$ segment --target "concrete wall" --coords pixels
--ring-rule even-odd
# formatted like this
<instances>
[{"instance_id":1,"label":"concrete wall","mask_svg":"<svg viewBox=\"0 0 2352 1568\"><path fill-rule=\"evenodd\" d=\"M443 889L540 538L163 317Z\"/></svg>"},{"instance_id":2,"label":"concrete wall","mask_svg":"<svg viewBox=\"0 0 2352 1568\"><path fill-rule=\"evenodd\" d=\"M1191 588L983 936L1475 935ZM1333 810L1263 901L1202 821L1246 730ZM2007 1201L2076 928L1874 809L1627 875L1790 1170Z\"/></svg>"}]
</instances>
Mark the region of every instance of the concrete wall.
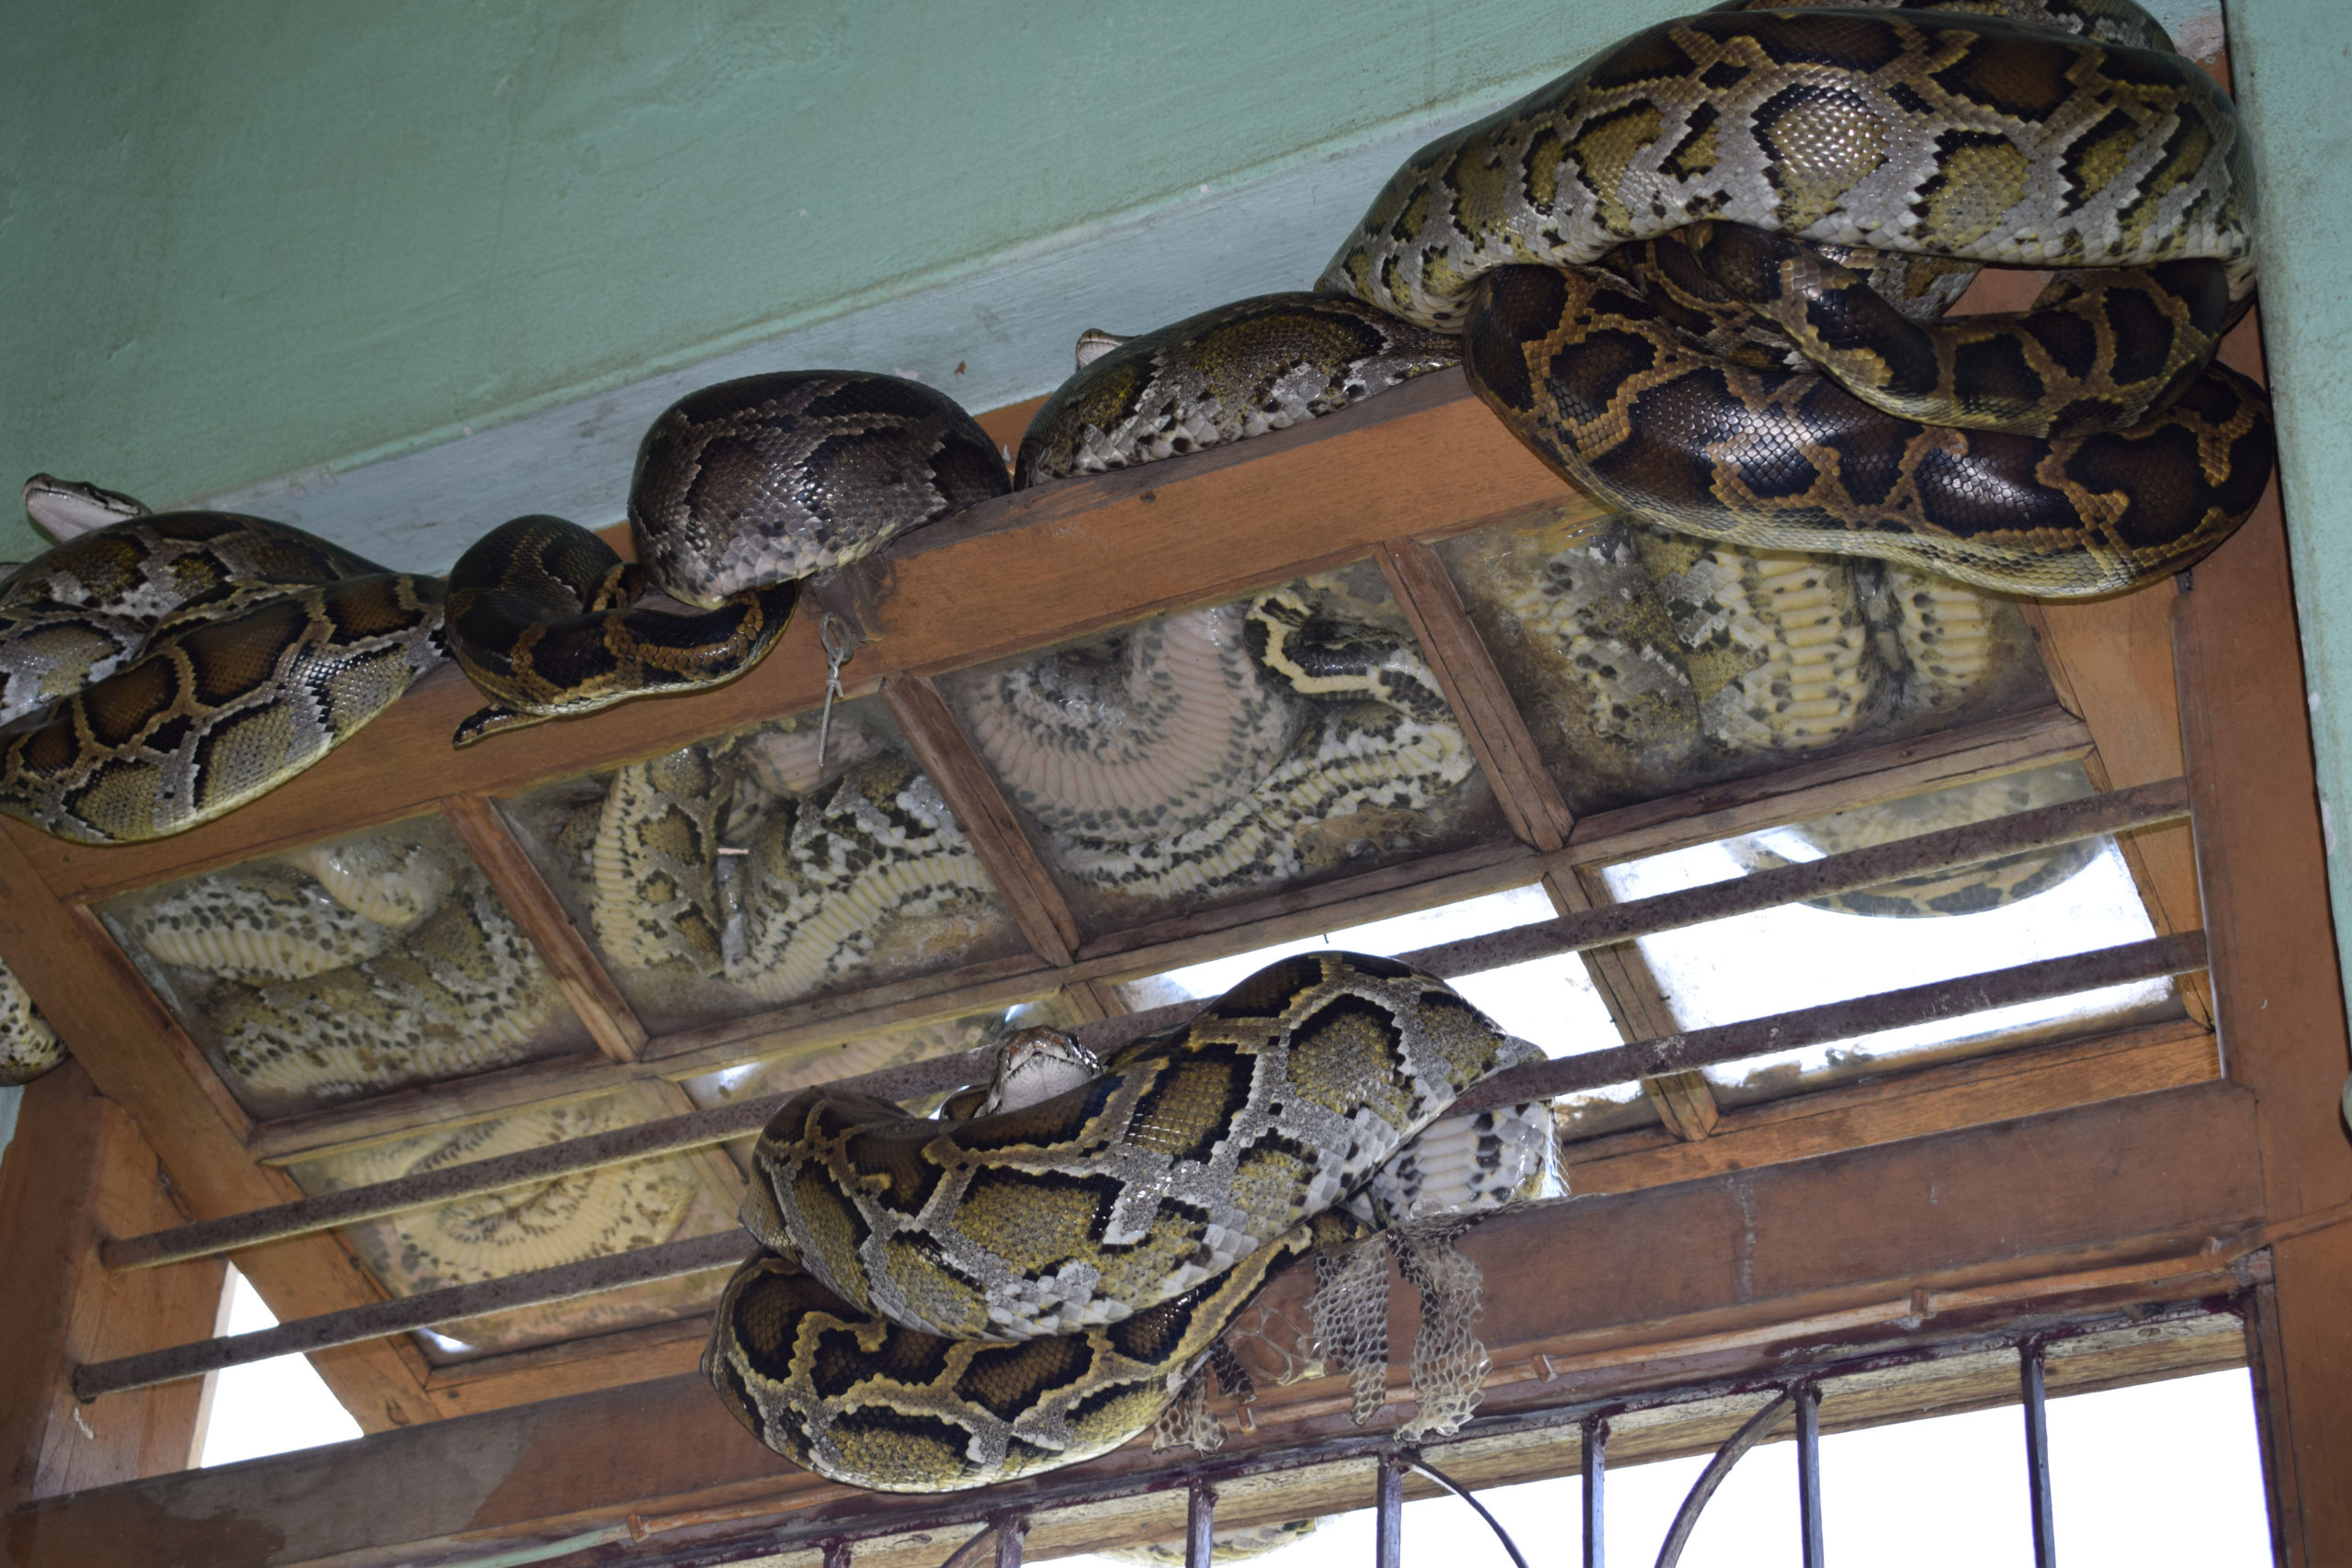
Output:
<instances>
[{"instance_id":1,"label":"concrete wall","mask_svg":"<svg viewBox=\"0 0 2352 1568\"><path fill-rule=\"evenodd\" d=\"M1368 0L1343 8L1213 0L1160 8L1055 0L946 6L906 0L564 0L559 4L40 3L12 7L10 92L0 98L0 265L13 307L0 319L0 477L46 468L165 501L415 447L1018 256L1107 220L1169 205L1374 135L1396 119L1522 89L1682 0L1570 6L1518 0Z\"/></svg>"},{"instance_id":2,"label":"concrete wall","mask_svg":"<svg viewBox=\"0 0 2352 1568\"><path fill-rule=\"evenodd\" d=\"M2342 0L2230 0L2229 19L2235 86L2254 138L2263 185L2262 329L2278 413L2281 482L2289 531L2340 954L2352 976L2352 864L2345 840L2352 827L2352 274L2343 256L2347 214L2352 212L2352 6Z\"/></svg>"}]
</instances>

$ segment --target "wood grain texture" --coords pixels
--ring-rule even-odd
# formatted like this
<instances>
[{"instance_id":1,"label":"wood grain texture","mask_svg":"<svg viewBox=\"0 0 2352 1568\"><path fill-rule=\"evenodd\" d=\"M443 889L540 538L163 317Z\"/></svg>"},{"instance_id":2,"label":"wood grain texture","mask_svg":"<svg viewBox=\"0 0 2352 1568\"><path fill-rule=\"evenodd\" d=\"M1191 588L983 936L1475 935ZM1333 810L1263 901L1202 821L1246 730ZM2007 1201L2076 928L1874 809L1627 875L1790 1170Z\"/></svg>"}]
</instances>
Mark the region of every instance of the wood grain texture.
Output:
<instances>
[{"instance_id":1,"label":"wood grain texture","mask_svg":"<svg viewBox=\"0 0 2352 1568\"><path fill-rule=\"evenodd\" d=\"M878 639L861 648L843 671L851 695L870 692L894 673L935 674L1193 604L1210 603L1368 555L1384 539L1451 534L1563 493L1564 487L1473 398L1458 372L1424 378L1343 412L1262 438L1125 472L1066 480L987 502L915 533L876 558L890 580ZM813 616L802 615L761 665L729 685L528 728L452 753L447 739L481 699L452 664L431 672L366 730L295 780L225 818L165 840L107 848L62 844L11 819L0 828L59 893L76 897L141 886L418 813L451 793L503 796L596 767L644 758L733 728L818 706L827 672Z\"/></svg>"},{"instance_id":2,"label":"wood grain texture","mask_svg":"<svg viewBox=\"0 0 2352 1568\"><path fill-rule=\"evenodd\" d=\"M85 1408L77 1406L68 1381L73 1365L211 1336L221 1313L227 1265L217 1258L166 1266L153 1282L107 1273L96 1253L102 1238L183 1222L155 1156L123 1108L99 1095L81 1065L70 1062L27 1088L17 1129L0 1169L0 1250L12 1281L0 1294L0 1505L182 1470L191 1463L206 1385L192 1382L117 1395Z\"/></svg>"},{"instance_id":3,"label":"wood grain texture","mask_svg":"<svg viewBox=\"0 0 2352 1568\"><path fill-rule=\"evenodd\" d=\"M161 1160L190 1218L210 1218L264 1207L301 1196L289 1178L256 1165L244 1144L251 1124L119 948L87 910L65 906L51 896L9 841L0 841L0 951L101 1094L129 1113ZM280 1318L305 1316L381 1299L382 1293L332 1235L291 1239L239 1256L238 1264ZM423 1358L401 1346L370 1343L320 1354L312 1362L368 1431L433 1417L434 1410L423 1393Z\"/></svg>"},{"instance_id":4,"label":"wood grain texture","mask_svg":"<svg viewBox=\"0 0 2352 1568\"><path fill-rule=\"evenodd\" d=\"M1628 1042L1671 1036L1679 1026L1646 957L1636 942L1629 942L1587 950L1578 955L1622 1037ZM1693 1142L1708 1138L1719 1119L1713 1093L1702 1073L1688 1070L1643 1080L1643 1096L1663 1126L1683 1141ZM1561 866L1546 873L1543 884L1555 908L1562 915L1581 912L1611 901L1599 872L1589 867Z\"/></svg>"},{"instance_id":5,"label":"wood grain texture","mask_svg":"<svg viewBox=\"0 0 2352 1568\"><path fill-rule=\"evenodd\" d=\"M1573 815L1544 764L1530 730L1436 550L1418 540L1384 543L1377 556L1385 579L1514 832L1522 840L1544 852L1561 848L1574 824Z\"/></svg>"},{"instance_id":6,"label":"wood grain texture","mask_svg":"<svg viewBox=\"0 0 2352 1568\"><path fill-rule=\"evenodd\" d=\"M2169 581L2119 598L2076 604L2022 604L2044 662L2064 706L2083 719L2096 744L2083 763L2096 787L2116 789L2177 776L2185 770L2170 624L2176 585ZM2196 929L2202 923L2192 836L2187 825L2124 834L2117 840L2159 934ZM2211 989L2203 976L2185 976L2177 982L2194 1016L2211 1023Z\"/></svg>"},{"instance_id":7,"label":"wood grain texture","mask_svg":"<svg viewBox=\"0 0 2352 1568\"><path fill-rule=\"evenodd\" d=\"M1071 962L1081 938L1078 924L1051 874L1023 831L1012 808L934 684L924 677L901 675L884 682L883 698L922 768L939 790L1035 953L1047 964L1064 967Z\"/></svg>"},{"instance_id":8,"label":"wood grain texture","mask_svg":"<svg viewBox=\"0 0 2352 1568\"><path fill-rule=\"evenodd\" d=\"M1598 1389L1689 1377L1691 1365L1761 1370L1781 1363L1778 1323L1849 1320L1845 1340L1913 1334L1895 1321L1916 1288L1979 1292L1990 1314L2025 1310L2043 1277L2098 1267L2128 1285L2256 1213L2262 1197L2247 1095L2216 1084L1611 1198L1546 1203L1489 1221L1462 1243L1489 1282L1483 1333L1496 1358L1495 1409L1592 1396ZM30 1505L6 1519L11 1560L28 1568L104 1568L168 1560L188 1568L286 1568L336 1562L445 1562L653 1519L703 1515L719 1539L749 1540L775 1512L827 1509L865 1517L904 1504L822 1483L752 1443L693 1375L503 1411L230 1470L141 1481ZM1273 1446L1340 1429L1328 1384L1267 1391L1242 1447ZM1606 1364L1545 1386L1532 1372L1535 1353L1589 1356L1607 1348ZM1138 1443L1093 1463L1120 1474L1165 1463ZM1297 1269L1274 1287L1276 1309L1295 1312L1307 1283ZM1645 1344L1672 1347L1674 1354L1645 1359ZM989 1501L1017 1504L1018 1486Z\"/></svg>"},{"instance_id":9,"label":"wood grain texture","mask_svg":"<svg viewBox=\"0 0 2352 1568\"><path fill-rule=\"evenodd\" d=\"M1909 795L2084 756L2094 743L2087 727L2064 707L2055 706L1962 727L1678 794L1579 818L1560 858L1577 864L1595 864L1659 853L1713 839L1811 818L1865 803Z\"/></svg>"},{"instance_id":10,"label":"wood grain texture","mask_svg":"<svg viewBox=\"0 0 2352 1568\"><path fill-rule=\"evenodd\" d=\"M2352 1199L2352 1148L2337 1106L2351 1061L2325 878L2326 842L2318 811L2282 520L2276 485L2237 535L2198 567L2172 609L2202 894L2211 938L2215 1007L2226 1072L2256 1097L2268 1217L2284 1221ZM2279 1442L2273 1479L2288 1561L2313 1566L2352 1561L2352 1227L2340 1226L2282 1243L2273 1250L2278 1357L2266 1359L2264 1392ZM2251 321L2225 342L2222 358L2244 370L2255 348Z\"/></svg>"},{"instance_id":11,"label":"wood grain texture","mask_svg":"<svg viewBox=\"0 0 2352 1568\"><path fill-rule=\"evenodd\" d=\"M635 1061L646 1043L648 1032L493 804L480 795L458 795L443 801L442 811L458 840L529 940L603 1055L616 1062Z\"/></svg>"},{"instance_id":12,"label":"wood grain texture","mask_svg":"<svg viewBox=\"0 0 2352 1568\"><path fill-rule=\"evenodd\" d=\"M1621 1192L1800 1159L2213 1080L2220 1073L2214 1036L2195 1023L2183 1022L1906 1071L1896 1069L1877 1082L1826 1089L1764 1105L1722 1111L1704 1143L1663 1142L1597 1158L1583 1158L1580 1145L1562 1148L1571 1191L1583 1195Z\"/></svg>"}]
</instances>

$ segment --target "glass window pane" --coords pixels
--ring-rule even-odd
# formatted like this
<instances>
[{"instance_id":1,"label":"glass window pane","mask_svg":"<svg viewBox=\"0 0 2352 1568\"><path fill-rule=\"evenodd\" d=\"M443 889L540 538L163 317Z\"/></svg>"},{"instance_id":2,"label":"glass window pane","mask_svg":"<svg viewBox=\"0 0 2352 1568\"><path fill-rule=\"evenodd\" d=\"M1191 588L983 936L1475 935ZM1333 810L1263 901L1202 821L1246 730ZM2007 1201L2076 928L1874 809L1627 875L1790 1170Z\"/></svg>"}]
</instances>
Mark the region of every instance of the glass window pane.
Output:
<instances>
[{"instance_id":1,"label":"glass window pane","mask_svg":"<svg viewBox=\"0 0 2352 1568\"><path fill-rule=\"evenodd\" d=\"M546 786L507 805L509 818L541 872L648 1030L659 1036L817 998L1024 953L1027 947L967 839L877 697L837 705L819 758L820 715L807 714L707 739L658 759Z\"/></svg>"},{"instance_id":2,"label":"glass window pane","mask_svg":"<svg viewBox=\"0 0 2352 1568\"><path fill-rule=\"evenodd\" d=\"M1510 836L1489 789L1377 566L1366 562L1308 577L1226 604L1190 609L944 677L941 686L1084 931L1107 932Z\"/></svg>"},{"instance_id":3,"label":"glass window pane","mask_svg":"<svg viewBox=\"0 0 2352 1568\"><path fill-rule=\"evenodd\" d=\"M2054 700L2025 620L2014 603L1873 562L1744 550L1667 534L1625 518L1566 521L1547 506L1527 519L1463 535L1438 547L1553 775L1579 816L1927 732L2043 707Z\"/></svg>"},{"instance_id":4,"label":"glass window pane","mask_svg":"<svg viewBox=\"0 0 2352 1568\"><path fill-rule=\"evenodd\" d=\"M2146 939L2154 933L2143 900L2113 840L2098 839L1885 886L1812 905L1792 905L1639 939L1679 1024L1707 1027ZM2064 764L1611 866L1603 874L1611 895L1623 901L1735 878L1763 868L2072 798L2090 789L2077 764ZM1706 1069L1724 1104L1739 1105L1864 1072L1885 1057L1962 1054L1992 1043L2178 1016L2178 998L2170 982L2157 979L1878 1033Z\"/></svg>"},{"instance_id":5,"label":"glass window pane","mask_svg":"<svg viewBox=\"0 0 2352 1568\"><path fill-rule=\"evenodd\" d=\"M248 1111L271 1118L594 1047L532 944L439 816L387 826L116 897L99 911L115 936Z\"/></svg>"},{"instance_id":6,"label":"glass window pane","mask_svg":"<svg viewBox=\"0 0 2352 1568\"><path fill-rule=\"evenodd\" d=\"M1553 919L1555 911L1540 886L1513 889L1214 960L1123 985L1118 991L1132 1010L1140 1010L1182 999L1213 998L1278 958L1298 952L1333 950L1392 955ZM1580 960L1566 954L1455 979L1454 987L1507 1028L1555 1057L1617 1044L1621 1040Z\"/></svg>"}]
</instances>

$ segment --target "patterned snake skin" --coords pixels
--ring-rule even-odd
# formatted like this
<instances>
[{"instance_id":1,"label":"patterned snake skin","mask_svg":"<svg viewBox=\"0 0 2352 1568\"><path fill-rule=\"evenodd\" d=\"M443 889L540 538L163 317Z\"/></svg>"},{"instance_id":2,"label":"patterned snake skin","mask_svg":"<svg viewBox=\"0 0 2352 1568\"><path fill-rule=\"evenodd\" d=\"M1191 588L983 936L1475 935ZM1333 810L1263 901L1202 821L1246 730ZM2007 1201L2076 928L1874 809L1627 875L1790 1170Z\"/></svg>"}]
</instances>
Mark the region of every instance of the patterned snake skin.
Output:
<instances>
[{"instance_id":1,"label":"patterned snake skin","mask_svg":"<svg viewBox=\"0 0 2352 1568\"><path fill-rule=\"evenodd\" d=\"M888 1103L825 1087L804 1091L783 1108L759 1140L744 1220L767 1250L739 1271L723 1299L706 1370L740 1420L777 1450L831 1477L885 1490L933 1491L978 1485L1101 1453L1152 1424L1282 1258L1363 1235L1343 1208L1467 1086L1528 1052L1440 982L1389 960L1320 953L1283 960L1241 983L1184 1027L1113 1053L1098 1075L1037 1103L956 1122L914 1118Z\"/></svg>"},{"instance_id":2,"label":"patterned snake skin","mask_svg":"<svg viewBox=\"0 0 2352 1568\"><path fill-rule=\"evenodd\" d=\"M1512 432L1573 484L1670 529L1747 546L1878 557L1997 591L2064 597L2123 591L2194 562L2250 512L2272 468L2271 416L2262 390L2209 357L2255 281L2251 166L2232 104L2129 0L1807 0L1705 12L1638 33L1499 114L1430 144L1401 167L1308 296L1246 299L1126 343L1090 333L1085 368L1057 392L1022 444L1019 483L1148 462L1309 419L1455 360ZM891 377L813 370L747 378L693 393L657 421L641 451L629 510L644 575L560 519L518 518L468 552L451 583L451 648L493 704L458 730L460 744L515 725L735 678L775 644L802 578L1007 488L988 438L944 396ZM0 590L0 664L10 703L62 699L58 716L0 753L0 807L63 836L107 842L174 832L232 808L315 761L431 662L438 584L323 557L283 581L239 563L231 536L275 525L212 518L126 524L59 547ZM1980 264L2066 268L2027 312L1945 322L1933 319ZM218 544L198 586L155 599L153 560ZM666 616L630 604L647 581L706 611Z\"/></svg>"},{"instance_id":3,"label":"patterned snake skin","mask_svg":"<svg viewBox=\"0 0 2352 1568\"><path fill-rule=\"evenodd\" d=\"M1359 622L1325 601L1340 597L1284 588L1243 604L1177 614L1121 634L1105 654L1064 649L999 671L975 684L967 698L974 739L1010 795L1054 835L1056 861L1087 888L1162 901L1287 879L1346 861L1357 843L1413 837L1475 771L1472 753L1419 653L1399 631Z\"/></svg>"},{"instance_id":4,"label":"patterned snake skin","mask_svg":"<svg viewBox=\"0 0 2352 1568\"><path fill-rule=\"evenodd\" d=\"M0 723L54 705L46 718L8 737L0 752L0 809L61 838L86 843L130 842L174 834L225 814L306 769L392 703L442 657L440 580L390 571L292 527L230 513L190 512L127 518L54 547L0 584Z\"/></svg>"},{"instance_id":5,"label":"patterned snake skin","mask_svg":"<svg viewBox=\"0 0 2352 1568\"><path fill-rule=\"evenodd\" d=\"M1712 11L1638 33L1509 109L1423 149L1400 170L1319 281L1417 322L1463 327L1471 383L1528 446L1578 487L1673 529L1757 547L1879 556L2001 591L2059 596L2115 592L2191 563L2233 531L2258 498L2272 464L2268 404L2257 387L2206 358L2253 280L2250 166L2230 102L2128 5L2023 1L1989 18L1909 8ZM1891 254L1941 261L2070 268L2027 313L1924 327L1858 282ZM1726 317L1780 331L1804 368L1769 367L1718 352Z\"/></svg>"}]
</instances>

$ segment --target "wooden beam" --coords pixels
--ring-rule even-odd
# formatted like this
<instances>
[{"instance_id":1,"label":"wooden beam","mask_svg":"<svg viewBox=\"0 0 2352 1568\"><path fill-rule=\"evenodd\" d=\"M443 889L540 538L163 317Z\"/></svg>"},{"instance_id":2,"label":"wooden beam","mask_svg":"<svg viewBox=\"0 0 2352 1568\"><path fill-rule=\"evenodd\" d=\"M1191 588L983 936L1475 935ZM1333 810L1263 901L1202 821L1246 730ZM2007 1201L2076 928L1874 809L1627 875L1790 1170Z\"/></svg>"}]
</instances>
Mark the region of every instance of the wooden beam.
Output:
<instances>
[{"instance_id":1,"label":"wooden beam","mask_svg":"<svg viewBox=\"0 0 2352 1568\"><path fill-rule=\"evenodd\" d=\"M1012 808L933 682L919 676L897 676L883 683L884 700L925 773L938 788L1035 953L1057 967L1070 964L1080 941L1079 926L1052 875L1023 832Z\"/></svg>"},{"instance_id":2,"label":"wooden beam","mask_svg":"<svg viewBox=\"0 0 2352 1568\"><path fill-rule=\"evenodd\" d=\"M2082 761L2095 786L2106 791L2177 776L2185 770L2171 632L2174 584L2167 581L2132 594L2088 603L2022 605L2061 702L2085 723L2096 745ZM2184 825L2132 833L2117 840L2159 934L2195 929L2202 922L2191 833ZM2178 984L2194 1017L2211 1022L2210 987L2202 976L2185 976Z\"/></svg>"},{"instance_id":3,"label":"wooden beam","mask_svg":"<svg viewBox=\"0 0 2352 1568\"><path fill-rule=\"evenodd\" d=\"M647 1031L493 804L478 795L457 795L442 802L442 811L460 842L527 937L600 1050L608 1058L621 1063L636 1060L647 1042Z\"/></svg>"},{"instance_id":4,"label":"wooden beam","mask_svg":"<svg viewBox=\"0 0 2352 1568\"><path fill-rule=\"evenodd\" d=\"M2226 1073L2256 1097L2267 1213L2282 1222L2352 1199L2352 1150L2338 1107L2351 1066L2324 870L2328 849L2317 803L2283 526L2276 485L2238 535L2198 567L2174 605L2175 646L2203 900L2211 932L2215 1005ZM2352 1226L2338 1226L2280 1243L2274 1250L2275 1355L2263 1358L2261 1393L2273 1438L2272 1499L2287 1562L2319 1568L2352 1558ZM2223 357L2244 370L2254 345L2251 321L2224 345Z\"/></svg>"},{"instance_id":5,"label":"wooden beam","mask_svg":"<svg viewBox=\"0 0 2352 1568\"><path fill-rule=\"evenodd\" d=\"M1573 813L1546 769L1529 727L1435 549L1419 540L1385 542L1377 556L1387 582L1517 838L1543 851L1558 850L1574 824Z\"/></svg>"},{"instance_id":6,"label":"wooden beam","mask_svg":"<svg viewBox=\"0 0 2352 1568\"><path fill-rule=\"evenodd\" d=\"M100 1410L77 1407L66 1378L71 1365L218 1333L227 1272L224 1261L198 1260L167 1267L148 1285L108 1274L96 1256L102 1238L182 1221L157 1159L125 1111L99 1095L81 1065L71 1061L27 1088L16 1133L0 1170L0 1251L11 1281L0 1293L0 1505L182 1470L193 1463L206 1388L200 1382L141 1391Z\"/></svg>"},{"instance_id":7,"label":"wooden beam","mask_svg":"<svg viewBox=\"0 0 2352 1568\"><path fill-rule=\"evenodd\" d=\"M1865 1083L1820 1089L1758 1106L1724 1111L1704 1142L1685 1142L1660 1129L1562 1146L1569 1190L1586 1196L1645 1189L2088 1104L2212 1081L2221 1070L2211 1031L2185 1021L1931 1066L1908 1066L1899 1057L1885 1061L1883 1075Z\"/></svg>"},{"instance_id":8,"label":"wooden beam","mask_svg":"<svg viewBox=\"0 0 2352 1568\"><path fill-rule=\"evenodd\" d=\"M100 1092L129 1113L155 1152L191 1217L209 1218L272 1205L301 1195L289 1178L255 1166L244 1144L250 1120L220 1092L219 1080L119 947L87 909L65 906L51 894L11 840L0 839L0 951ZM383 1294L332 1235L312 1235L257 1249L241 1262L247 1276L280 1317L306 1316L382 1299ZM377 1343L343 1348L313 1357L313 1363L365 1430L430 1419L436 1414L424 1392L424 1359L405 1345Z\"/></svg>"},{"instance_id":9,"label":"wooden beam","mask_svg":"<svg viewBox=\"0 0 2352 1568\"><path fill-rule=\"evenodd\" d=\"M1498 1368L1490 1408L1516 1410L1724 1366L1782 1366L1791 1343L1840 1343L1867 1333L1902 1343L1914 1291L1935 1292L1930 1310L1997 1314L2042 1297L2179 1278L2191 1289L2230 1289L2203 1243L2258 1220L2262 1188L2249 1096L2220 1083L1623 1196L1534 1206L1488 1222L1462 1244L1486 1272L1488 1303L1482 1329ZM933 1505L849 1492L797 1471L743 1435L697 1377L687 1376L536 1404L214 1472L133 1482L25 1506L5 1521L13 1561L29 1568L175 1562L191 1568L453 1562L555 1542L623 1541L658 1518L672 1521L658 1548L760 1540L784 1513L807 1523ZM1263 1394L1246 1450L1340 1429L1329 1385L1308 1383ZM1097 1473L1125 1473L1168 1463L1136 1444L1093 1463ZM1275 1313L1296 1313L1307 1282L1296 1270L1271 1293ZM1532 1358L1555 1353L1589 1368L1544 1383ZM979 1502L1017 1506L1019 1485Z\"/></svg>"},{"instance_id":10,"label":"wooden beam","mask_svg":"<svg viewBox=\"0 0 2352 1568\"><path fill-rule=\"evenodd\" d=\"M1457 372L1430 376L1333 416L1173 463L1068 480L989 501L910 536L875 559L890 575L877 639L861 648L847 673L853 696L898 673L933 675L1193 604L1211 603L1369 555L1382 540L1459 532L1539 502L1560 503L1566 489L1476 401ZM797 617L774 652L741 680L707 693L627 705L571 721L538 725L451 753L447 739L481 699L453 665L433 671L367 730L302 775L228 818L168 840L108 849L64 844L11 819L0 828L57 892L77 898L143 886L418 813L453 792L503 797L587 769L651 755L753 722L817 707L827 670L814 615Z\"/></svg>"},{"instance_id":11,"label":"wooden beam","mask_svg":"<svg viewBox=\"0 0 2352 1568\"><path fill-rule=\"evenodd\" d=\"M1812 818L1860 805L1906 796L2086 755L2094 742L2086 727L2064 707L2052 706L1824 759L1581 818L1562 857L1578 864L1598 864L1660 853L1713 839Z\"/></svg>"}]
</instances>

